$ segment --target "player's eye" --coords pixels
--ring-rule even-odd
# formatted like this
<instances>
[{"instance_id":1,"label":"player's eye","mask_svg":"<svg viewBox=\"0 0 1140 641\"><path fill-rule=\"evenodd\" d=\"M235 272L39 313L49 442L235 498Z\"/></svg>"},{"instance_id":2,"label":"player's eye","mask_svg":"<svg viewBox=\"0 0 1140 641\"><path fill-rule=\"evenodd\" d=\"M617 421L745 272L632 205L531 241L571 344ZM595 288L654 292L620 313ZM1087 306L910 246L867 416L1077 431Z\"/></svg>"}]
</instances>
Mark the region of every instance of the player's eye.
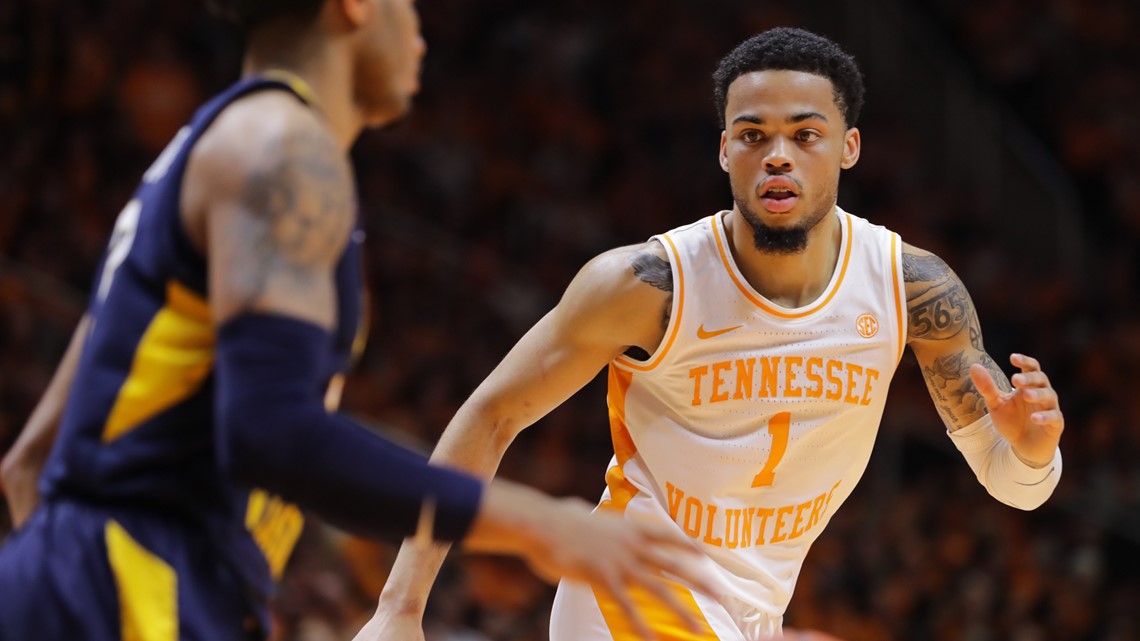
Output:
<instances>
[{"instance_id":1,"label":"player's eye","mask_svg":"<svg viewBox=\"0 0 1140 641\"><path fill-rule=\"evenodd\" d=\"M795 137L798 142L810 143L818 140L822 137L819 133L813 130L802 130L797 132Z\"/></svg>"},{"instance_id":2,"label":"player's eye","mask_svg":"<svg viewBox=\"0 0 1140 641\"><path fill-rule=\"evenodd\" d=\"M763 135L759 131L752 129L743 131L740 135L741 140L747 143L755 143L763 140Z\"/></svg>"}]
</instances>

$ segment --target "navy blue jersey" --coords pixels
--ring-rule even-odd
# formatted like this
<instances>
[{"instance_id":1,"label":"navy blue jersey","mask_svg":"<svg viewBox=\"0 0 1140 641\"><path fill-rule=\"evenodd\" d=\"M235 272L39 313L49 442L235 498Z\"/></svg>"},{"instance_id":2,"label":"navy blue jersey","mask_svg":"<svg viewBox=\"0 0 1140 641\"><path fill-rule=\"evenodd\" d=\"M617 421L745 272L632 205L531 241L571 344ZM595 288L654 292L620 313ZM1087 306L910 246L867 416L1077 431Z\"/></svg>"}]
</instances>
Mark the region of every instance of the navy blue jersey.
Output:
<instances>
[{"instance_id":1,"label":"navy blue jersey","mask_svg":"<svg viewBox=\"0 0 1140 641\"><path fill-rule=\"evenodd\" d=\"M133 197L121 213L96 278L88 312L92 322L54 448L40 485L46 500L58 497L155 513L180 522L214 542L219 554L257 594L266 595L300 534L302 520L298 509L262 492L238 488L221 473L216 457L213 372L215 339L208 306L206 262L187 237L180 215L182 180L192 148L219 113L237 98L255 91L284 90L306 103L307 88L285 76L271 74L243 79L202 107L148 170ZM329 381L349 363L363 307L360 256L361 231L355 232L337 267L338 322L328 349L335 355L321 380Z\"/></svg>"}]
</instances>

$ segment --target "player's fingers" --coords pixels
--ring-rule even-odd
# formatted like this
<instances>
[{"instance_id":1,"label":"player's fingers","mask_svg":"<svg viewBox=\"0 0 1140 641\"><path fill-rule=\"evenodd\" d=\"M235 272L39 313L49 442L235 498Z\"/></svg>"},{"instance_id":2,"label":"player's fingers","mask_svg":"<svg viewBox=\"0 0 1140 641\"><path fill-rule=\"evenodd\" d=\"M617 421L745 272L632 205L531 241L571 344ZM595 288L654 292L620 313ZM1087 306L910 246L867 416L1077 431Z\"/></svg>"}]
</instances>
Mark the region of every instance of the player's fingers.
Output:
<instances>
[{"instance_id":1,"label":"player's fingers","mask_svg":"<svg viewBox=\"0 0 1140 641\"><path fill-rule=\"evenodd\" d=\"M551 566L538 559L528 559L530 569L542 580L552 585L557 585L561 579L565 576L573 575L573 572L566 572L556 567Z\"/></svg>"},{"instance_id":2,"label":"player's fingers","mask_svg":"<svg viewBox=\"0 0 1140 641\"><path fill-rule=\"evenodd\" d=\"M640 639L650 640L654 639L652 632L646 621L636 607L629 592L616 575L610 574L606 582L605 592L616 602L631 624Z\"/></svg>"},{"instance_id":3,"label":"player's fingers","mask_svg":"<svg viewBox=\"0 0 1140 641\"><path fill-rule=\"evenodd\" d=\"M690 540L673 527L654 523L638 523L643 535L653 543L649 545L642 545L635 549L637 553L660 569L672 574L698 591L718 600L720 596L709 572L700 562L706 557L693 545Z\"/></svg>"},{"instance_id":4,"label":"player's fingers","mask_svg":"<svg viewBox=\"0 0 1140 641\"><path fill-rule=\"evenodd\" d=\"M1024 398L1028 401L1045 409L1050 409L1058 407L1058 397L1056 391L1051 388L1038 388L1026 389L1022 391Z\"/></svg>"},{"instance_id":5,"label":"player's fingers","mask_svg":"<svg viewBox=\"0 0 1140 641\"><path fill-rule=\"evenodd\" d=\"M991 373L983 366L979 364L975 364L970 367L969 373L979 393L982 397L986 404L991 410L1001 402L1001 392L994 381Z\"/></svg>"},{"instance_id":6,"label":"player's fingers","mask_svg":"<svg viewBox=\"0 0 1140 641\"><path fill-rule=\"evenodd\" d=\"M1041 369L1040 364L1035 358L1025 355L1016 353L1011 355L1010 360L1013 365L1020 368L1023 372L1034 371L1038 371Z\"/></svg>"},{"instance_id":7,"label":"player's fingers","mask_svg":"<svg viewBox=\"0 0 1140 641\"><path fill-rule=\"evenodd\" d=\"M675 526L652 522L638 522L637 527L643 535L653 540L676 544L682 546L691 548L692 547L687 538L685 538Z\"/></svg>"},{"instance_id":8,"label":"player's fingers","mask_svg":"<svg viewBox=\"0 0 1140 641\"><path fill-rule=\"evenodd\" d=\"M1034 424L1042 426L1054 431L1059 432L1063 431L1064 427L1064 420L1062 412L1058 409L1039 411L1030 414L1030 419Z\"/></svg>"},{"instance_id":9,"label":"player's fingers","mask_svg":"<svg viewBox=\"0 0 1140 641\"><path fill-rule=\"evenodd\" d=\"M1050 384L1048 376L1042 371L1031 371L1014 374L1010 382L1016 387L1020 388L1031 387L1048 387Z\"/></svg>"},{"instance_id":10,"label":"player's fingers","mask_svg":"<svg viewBox=\"0 0 1140 641\"><path fill-rule=\"evenodd\" d=\"M701 623L690 609L669 589L668 584L659 577L646 573L637 584L650 593L681 618L685 625L693 632L699 632L702 628Z\"/></svg>"},{"instance_id":11,"label":"player's fingers","mask_svg":"<svg viewBox=\"0 0 1140 641\"><path fill-rule=\"evenodd\" d=\"M663 570L699 592L719 601L720 595L712 580L712 576L700 562L702 558L699 552L690 545L686 544L681 550L653 547L642 548L641 555L649 563L659 570Z\"/></svg>"}]
</instances>

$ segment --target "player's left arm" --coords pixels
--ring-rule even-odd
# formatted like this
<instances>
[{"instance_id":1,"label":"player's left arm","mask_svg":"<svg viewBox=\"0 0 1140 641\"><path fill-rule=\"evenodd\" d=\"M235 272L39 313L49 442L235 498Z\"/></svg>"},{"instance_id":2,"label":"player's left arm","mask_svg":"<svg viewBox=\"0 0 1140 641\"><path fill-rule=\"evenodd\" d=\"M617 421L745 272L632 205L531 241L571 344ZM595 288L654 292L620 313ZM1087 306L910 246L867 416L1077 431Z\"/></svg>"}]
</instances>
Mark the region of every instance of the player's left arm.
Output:
<instances>
[{"instance_id":1,"label":"player's left arm","mask_svg":"<svg viewBox=\"0 0 1140 641\"><path fill-rule=\"evenodd\" d=\"M917 358L932 399L953 440L990 493L1003 502L1024 509L1034 509L1050 495L1060 475L1061 462L1058 444L1065 425L1057 394L1036 358L1014 353L1009 359L1020 371L1009 380L985 349L976 309L963 283L942 259L930 252L904 244L903 267L908 309L908 343Z\"/></svg>"}]
</instances>

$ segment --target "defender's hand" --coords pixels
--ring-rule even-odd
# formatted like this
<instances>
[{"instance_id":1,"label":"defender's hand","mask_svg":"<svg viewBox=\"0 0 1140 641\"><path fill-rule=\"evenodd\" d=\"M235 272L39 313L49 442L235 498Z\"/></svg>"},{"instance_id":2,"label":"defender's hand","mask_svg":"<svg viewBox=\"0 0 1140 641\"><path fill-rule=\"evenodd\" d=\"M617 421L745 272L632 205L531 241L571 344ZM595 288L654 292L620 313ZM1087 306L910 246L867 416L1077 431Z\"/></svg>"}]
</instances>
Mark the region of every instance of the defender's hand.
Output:
<instances>
[{"instance_id":1,"label":"defender's hand","mask_svg":"<svg viewBox=\"0 0 1140 641\"><path fill-rule=\"evenodd\" d=\"M702 630L702 625L663 580L662 572L666 572L697 591L719 600L714 578L703 554L677 528L662 524L638 522L606 509L592 510L590 505L578 499L563 499L561 513L543 533L543 541L525 557L537 575L554 582L558 577L585 582L605 593L621 608L640 638L657 639L635 604L634 591L645 591L674 613L693 631Z\"/></svg>"},{"instance_id":2,"label":"defender's hand","mask_svg":"<svg viewBox=\"0 0 1140 641\"><path fill-rule=\"evenodd\" d=\"M545 580L554 582L561 578L587 583L607 595L626 615L638 638L654 639L633 595L645 593L680 618L680 624L696 632L702 625L674 593L666 579L670 578L718 600L717 578L709 560L678 528L670 524L644 523L606 509L593 510L593 506L578 498L553 499L533 489L510 483L496 482L489 487L480 514L465 543L466 550L517 555L526 560L534 572Z\"/></svg>"},{"instance_id":3,"label":"defender's hand","mask_svg":"<svg viewBox=\"0 0 1140 641\"><path fill-rule=\"evenodd\" d=\"M1036 359L1020 354L1012 354L1011 363L1022 370L1011 379L1014 388L1012 392L1004 392L998 388L989 371L979 363L970 367L971 378L985 402L996 430L1009 442L1018 458L1031 467L1042 468L1048 465L1052 460L1064 427L1064 419L1059 406L1058 396Z\"/></svg>"},{"instance_id":4,"label":"defender's hand","mask_svg":"<svg viewBox=\"0 0 1140 641\"><path fill-rule=\"evenodd\" d=\"M13 449L0 463L0 488L5 496L13 528L18 529L27 521L39 500L38 482L44 463L42 459L33 462Z\"/></svg>"},{"instance_id":5,"label":"defender's hand","mask_svg":"<svg viewBox=\"0 0 1140 641\"><path fill-rule=\"evenodd\" d=\"M424 641L424 635L422 627L422 619L417 615L404 614L392 611L384 607L383 602L373 616L353 639L353 641Z\"/></svg>"}]
</instances>

